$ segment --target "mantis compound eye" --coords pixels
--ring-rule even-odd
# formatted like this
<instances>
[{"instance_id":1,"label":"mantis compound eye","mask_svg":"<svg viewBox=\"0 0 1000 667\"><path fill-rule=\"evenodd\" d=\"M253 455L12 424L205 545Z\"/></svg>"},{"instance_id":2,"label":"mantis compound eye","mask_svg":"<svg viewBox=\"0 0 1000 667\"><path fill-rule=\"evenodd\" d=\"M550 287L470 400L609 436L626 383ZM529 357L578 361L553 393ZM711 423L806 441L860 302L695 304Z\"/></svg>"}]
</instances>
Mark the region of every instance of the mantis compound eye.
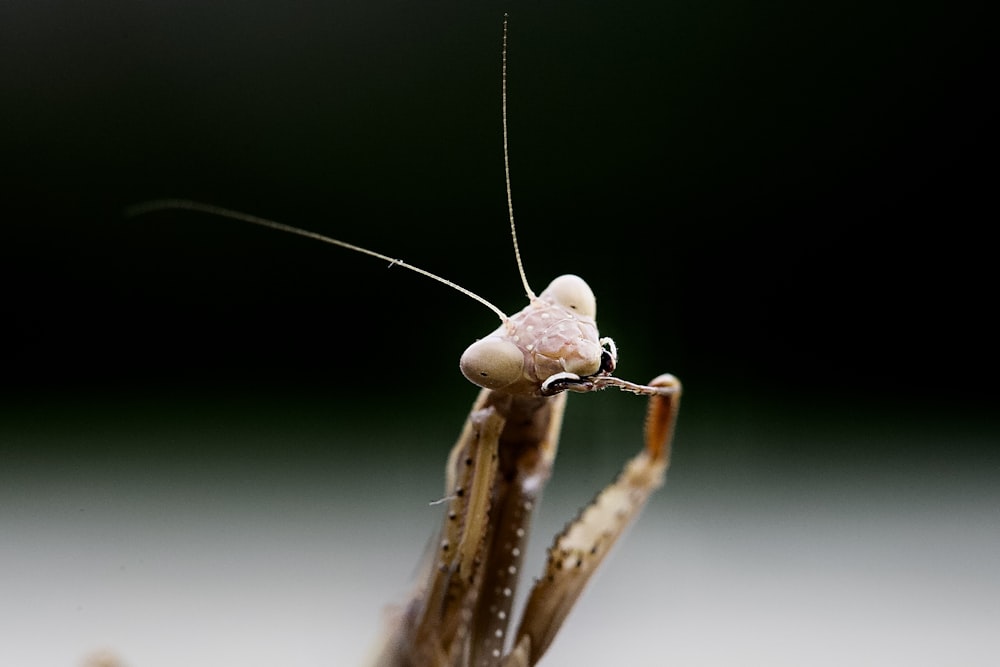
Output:
<instances>
[{"instance_id":1,"label":"mantis compound eye","mask_svg":"<svg viewBox=\"0 0 1000 667\"><path fill-rule=\"evenodd\" d=\"M470 345L463 354L460 361L461 371L469 381L481 387L489 389L499 389L514 383L522 377L524 368L524 354L514 343L497 338L484 338Z\"/></svg>"},{"instance_id":2,"label":"mantis compound eye","mask_svg":"<svg viewBox=\"0 0 1000 667\"><path fill-rule=\"evenodd\" d=\"M577 275L567 274L558 277L551 282L542 295L551 295L556 303L572 310L580 315L595 318L596 314L596 300L592 291L584 280Z\"/></svg>"}]
</instances>

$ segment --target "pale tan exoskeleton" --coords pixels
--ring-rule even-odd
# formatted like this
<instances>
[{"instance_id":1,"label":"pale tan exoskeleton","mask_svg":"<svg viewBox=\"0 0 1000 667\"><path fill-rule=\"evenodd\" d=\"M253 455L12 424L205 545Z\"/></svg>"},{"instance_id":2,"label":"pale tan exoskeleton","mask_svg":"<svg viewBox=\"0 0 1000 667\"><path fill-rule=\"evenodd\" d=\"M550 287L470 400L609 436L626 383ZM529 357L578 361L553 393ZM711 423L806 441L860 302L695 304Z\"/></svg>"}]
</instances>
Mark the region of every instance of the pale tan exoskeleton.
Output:
<instances>
[{"instance_id":1,"label":"pale tan exoskeleton","mask_svg":"<svg viewBox=\"0 0 1000 667\"><path fill-rule=\"evenodd\" d=\"M246 214L186 200L156 201L134 207L131 214L174 208L206 212L298 234L371 255L436 279L484 303L502 318L496 331L472 344L461 357L460 367L466 378L482 388L447 462L445 496L447 507L435 553L428 560L409 602L393 611L380 641L373 651L370 664L381 667L523 666L536 664L545 653L590 578L618 538L637 517L652 492L663 483L670 456L671 437L681 394L680 384L672 375L661 375L644 386L613 377L618 355L612 339L598 336L595 296L582 279L571 274L558 277L537 297L529 288L518 252L510 188L506 114L506 61L507 27L505 19L503 46L503 135L508 204L515 255L529 303L521 312L509 317L487 301L446 280L396 259L324 236ZM535 583L512 638L510 634L512 607L533 510L550 475L556 452L567 392L585 393L613 387L650 397L643 448L552 543L543 575Z\"/></svg>"}]
</instances>

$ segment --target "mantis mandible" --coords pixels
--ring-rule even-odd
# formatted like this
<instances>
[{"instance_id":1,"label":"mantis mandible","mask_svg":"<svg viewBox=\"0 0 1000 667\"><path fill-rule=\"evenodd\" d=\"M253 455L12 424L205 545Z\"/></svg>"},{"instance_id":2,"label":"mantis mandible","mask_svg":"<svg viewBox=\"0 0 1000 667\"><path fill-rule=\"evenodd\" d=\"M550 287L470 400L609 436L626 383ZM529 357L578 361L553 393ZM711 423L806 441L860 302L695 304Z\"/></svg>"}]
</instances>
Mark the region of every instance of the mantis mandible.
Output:
<instances>
[{"instance_id":1,"label":"mantis mandible","mask_svg":"<svg viewBox=\"0 0 1000 667\"><path fill-rule=\"evenodd\" d=\"M530 666L540 661L595 570L665 478L681 391L680 381L667 373L642 386L611 375L617 366L617 350L611 338L600 337L595 320L597 303L589 286L576 275L560 275L538 296L530 289L521 260L514 221L510 179L507 124L507 19L503 24L502 79L503 147L508 210L515 256L529 305L510 317L479 296L447 280L399 260L336 239L236 211L185 200L158 200L130 208L130 216L165 209L194 210L293 233L373 256L437 280L483 303L502 319L497 330L470 345L459 360L465 378L482 388L446 463L445 514L435 552L425 564L409 602L392 611L384 633L372 653L371 664L380 667ZM649 397L644 446L622 471L553 541L543 575L535 583L515 631L510 635L512 608L531 517L553 467L568 392L587 393L610 387Z\"/></svg>"}]
</instances>

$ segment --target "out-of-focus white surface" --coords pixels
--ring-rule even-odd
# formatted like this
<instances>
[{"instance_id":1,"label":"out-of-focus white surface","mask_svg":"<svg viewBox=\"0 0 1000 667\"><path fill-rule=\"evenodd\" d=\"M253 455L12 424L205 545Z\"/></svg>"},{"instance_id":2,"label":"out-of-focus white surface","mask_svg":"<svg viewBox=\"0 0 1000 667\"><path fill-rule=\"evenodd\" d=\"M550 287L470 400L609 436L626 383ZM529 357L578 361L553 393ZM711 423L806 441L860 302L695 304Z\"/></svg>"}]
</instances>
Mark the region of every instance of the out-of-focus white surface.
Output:
<instances>
[{"instance_id":1,"label":"out-of-focus white surface","mask_svg":"<svg viewBox=\"0 0 1000 667\"><path fill-rule=\"evenodd\" d=\"M375 634L382 605L399 597L441 510L426 503L437 490L436 464L393 475L341 470L287 471L212 469L142 478L112 470L7 479L0 491L0 664L26 667L77 665L98 649L112 649L130 667L219 666L263 667L278 664L305 667L359 665ZM929 495L911 485L895 500L878 477L806 489L782 497L732 488L728 494L687 483L661 492L597 578L569 620L543 665L906 665L993 665L1000 652L1000 511L989 489L932 484ZM553 487L535 527L529 571L541 571L541 549L581 501Z\"/></svg>"}]
</instances>

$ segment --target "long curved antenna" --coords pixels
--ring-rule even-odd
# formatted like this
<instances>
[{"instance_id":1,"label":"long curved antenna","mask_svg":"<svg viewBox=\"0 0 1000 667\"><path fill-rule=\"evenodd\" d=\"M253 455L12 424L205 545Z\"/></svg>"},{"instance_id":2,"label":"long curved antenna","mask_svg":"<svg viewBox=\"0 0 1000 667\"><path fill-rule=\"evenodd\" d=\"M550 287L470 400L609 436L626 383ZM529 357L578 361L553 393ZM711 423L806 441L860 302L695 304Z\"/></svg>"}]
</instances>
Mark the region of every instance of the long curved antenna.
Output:
<instances>
[{"instance_id":1,"label":"long curved antenna","mask_svg":"<svg viewBox=\"0 0 1000 667\"><path fill-rule=\"evenodd\" d=\"M178 199L163 199L145 202L125 208L125 217L133 217L149 213L168 210L188 210L249 223L313 239L387 261L390 266L398 266L415 272L450 287L479 302L497 314L505 324L508 320L508 316L496 306L473 292L449 280L395 258L317 233L238 211L190 200Z\"/></svg>"},{"instance_id":2,"label":"long curved antenna","mask_svg":"<svg viewBox=\"0 0 1000 667\"><path fill-rule=\"evenodd\" d=\"M508 143L507 110L507 54L508 32L508 14L504 13L503 26L502 55L502 115L504 166L508 209L513 245L518 269L526 294L531 302L537 298L527 280L520 255L514 219L510 173Z\"/></svg>"}]
</instances>

